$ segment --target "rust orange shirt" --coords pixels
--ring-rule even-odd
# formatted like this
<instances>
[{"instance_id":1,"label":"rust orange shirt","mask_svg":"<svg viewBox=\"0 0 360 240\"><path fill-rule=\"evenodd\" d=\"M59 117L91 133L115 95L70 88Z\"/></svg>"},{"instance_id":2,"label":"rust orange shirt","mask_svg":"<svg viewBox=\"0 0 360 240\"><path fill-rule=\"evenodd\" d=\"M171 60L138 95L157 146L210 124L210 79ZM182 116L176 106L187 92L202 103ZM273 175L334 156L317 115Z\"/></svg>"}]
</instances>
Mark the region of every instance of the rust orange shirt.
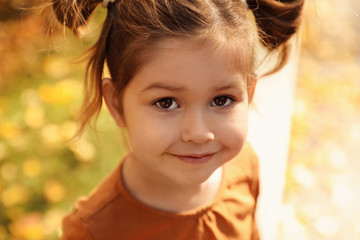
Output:
<instances>
[{"instance_id":1,"label":"rust orange shirt","mask_svg":"<svg viewBox=\"0 0 360 240\"><path fill-rule=\"evenodd\" d=\"M78 200L72 213L66 216L63 221L63 240L73 240L77 239L86 240L146 240L150 239L163 240L236 240L252 240L259 239L255 222L254 215L259 188L258 173L258 163L257 158L251 147L247 143L239 155L224 165L224 173L220 189L211 204L195 210L182 213L171 213L152 208L138 201L127 192L122 181L121 170L122 165L115 169L107 179L91 193L89 197Z\"/></svg>"}]
</instances>

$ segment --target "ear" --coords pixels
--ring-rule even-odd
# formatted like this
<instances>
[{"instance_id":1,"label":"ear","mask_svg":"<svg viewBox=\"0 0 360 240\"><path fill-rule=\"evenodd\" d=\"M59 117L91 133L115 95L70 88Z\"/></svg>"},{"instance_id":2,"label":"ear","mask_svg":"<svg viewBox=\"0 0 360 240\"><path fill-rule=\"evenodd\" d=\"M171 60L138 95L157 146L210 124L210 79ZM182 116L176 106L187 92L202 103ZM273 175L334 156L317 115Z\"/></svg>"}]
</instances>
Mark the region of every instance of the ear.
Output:
<instances>
[{"instance_id":1,"label":"ear","mask_svg":"<svg viewBox=\"0 0 360 240\"><path fill-rule=\"evenodd\" d=\"M248 87L248 102L251 103L254 95L255 90L257 83L257 78L253 78L249 86Z\"/></svg>"},{"instance_id":2,"label":"ear","mask_svg":"<svg viewBox=\"0 0 360 240\"><path fill-rule=\"evenodd\" d=\"M102 80L102 91L105 102L108 109L113 118L118 126L122 128L126 127L123 115L121 112L121 104L115 90L115 88L111 80L107 78L106 78Z\"/></svg>"}]
</instances>

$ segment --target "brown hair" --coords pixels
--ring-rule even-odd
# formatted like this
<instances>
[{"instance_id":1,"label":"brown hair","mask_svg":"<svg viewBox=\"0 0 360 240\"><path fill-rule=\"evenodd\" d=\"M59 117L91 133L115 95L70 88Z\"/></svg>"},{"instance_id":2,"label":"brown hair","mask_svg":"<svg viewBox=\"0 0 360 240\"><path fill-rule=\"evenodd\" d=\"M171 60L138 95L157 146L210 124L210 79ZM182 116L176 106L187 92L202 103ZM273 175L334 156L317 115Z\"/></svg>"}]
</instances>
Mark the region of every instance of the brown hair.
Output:
<instances>
[{"instance_id":1,"label":"brown hair","mask_svg":"<svg viewBox=\"0 0 360 240\"><path fill-rule=\"evenodd\" d=\"M176 38L199 39L218 42L222 39L223 45L230 45L245 46L248 62L247 70L250 77L253 71L255 58L254 49L254 35L258 34L261 44L267 48L270 53L277 49L278 61L274 67L268 74L275 72L283 67L289 55L289 39L296 31L300 24L300 18L304 0L247 0L248 8L252 11L256 22L257 32L254 28L246 6L242 0L118 0L107 5L108 12L99 39L89 50L89 55L85 79L85 96L80 117L81 124L79 133L81 133L92 118L98 116L102 105L102 81L105 63L107 64L112 80L119 95L120 99L124 89L139 68L145 61L149 49L153 49L162 40L166 38ZM85 26L92 13L101 1L95 0L53 0L53 9L58 20L78 35L81 27Z\"/></svg>"}]
</instances>

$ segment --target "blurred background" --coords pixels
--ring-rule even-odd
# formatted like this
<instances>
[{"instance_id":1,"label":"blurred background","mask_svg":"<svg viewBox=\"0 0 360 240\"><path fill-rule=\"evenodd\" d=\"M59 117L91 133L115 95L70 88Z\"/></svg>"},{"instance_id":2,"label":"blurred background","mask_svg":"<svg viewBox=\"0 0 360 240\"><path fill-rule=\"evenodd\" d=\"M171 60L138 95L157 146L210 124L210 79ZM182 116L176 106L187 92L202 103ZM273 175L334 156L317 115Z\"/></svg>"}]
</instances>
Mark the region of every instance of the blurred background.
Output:
<instances>
[{"instance_id":1,"label":"blurred background","mask_svg":"<svg viewBox=\"0 0 360 240\"><path fill-rule=\"evenodd\" d=\"M105 108L100 115L97 135L90 129L79 141L69 142L77 127L77 114L82 100L82 84L85 65L78 61L82 54L95 40L105 15L105 9L98 8L89 26L89 34L80 39L75 39L72 34L62 28L48 29L40 11L30 12L26 10L38 4L39 0L0 0L0 239L22 240L59 239L60 223L63 215L70 211L76 198L89 193L119 161L125 150L121 140L121 133L114 134L116 128ZM356 0L307 0L304 23L301 33L301 47L298 55L294 96L291 121L290 142L286 161L285 184L278 214L274 217L279 219L277 240L360 239L360 186L360 156L360 2Z\"/></svg>"}]
</instances>

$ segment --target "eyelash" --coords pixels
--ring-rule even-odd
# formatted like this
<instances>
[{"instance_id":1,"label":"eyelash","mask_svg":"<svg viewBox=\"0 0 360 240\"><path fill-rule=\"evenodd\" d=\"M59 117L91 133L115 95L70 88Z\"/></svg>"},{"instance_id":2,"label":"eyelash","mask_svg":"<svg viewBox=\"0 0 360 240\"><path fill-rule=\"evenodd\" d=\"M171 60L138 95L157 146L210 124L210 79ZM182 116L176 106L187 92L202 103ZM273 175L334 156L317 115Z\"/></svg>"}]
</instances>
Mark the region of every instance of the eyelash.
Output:
<instances>
[{"instance_id":1,"label":"eyelash","mask_svg":"<svg viewBox=\"0 0 360 240\"><path fill-rule=\"evenodd\" d=\"M180 104L174 98L170 97L165 97L155 101L152 105L163 111L171 111L177 108L180 108ZM211 107L226 108L230 107L236 101L233 97L225 95L221 95L212 99L210 105ZM225 102L224 104L219 106L215 104L215 100L220 98L224 98ZM168 107L164 107L160 105L162 102L165 103L165 101L172 101L167 103L169 104L170 102L170 106ZM176 106L172 106L175 102L176 104Z\"/></svg>"},{"instance_id":2,"label":"eyelash","mask_svg":"<svg viewBox=\"0 0 360 240\"><path fill-rule=\"evenodd\" d=\"M163 111L171 111L176 108L179 108L180 106L174 98L169 97L165 97L155 101L152 105L153 105L159 109ZM160 104L161 102L170 101L168 100L172 101L170 107L167 108L165 107L160 106ZM176 103L176 106L175 107L171 107L171 105L174 103Z\"/></svg>"},{"instance_id":3,"label":"eyelash","mask_svg":"<svg viewBox=\"0 0 360 240\"><path fill-rule=\"evenodd\" d=\"M216 107L220 107L225 108L229 107L236 101L233 97L225 95L220 95L222 96L218 96L214 98L211 102L211 106ZM225 98L225 102L224 105L219 105L221 106L215 105L212 104L215 103L215 100L220 98ZM228 102L229 101L231 102Z\"/></svg>"}]
</instances>

